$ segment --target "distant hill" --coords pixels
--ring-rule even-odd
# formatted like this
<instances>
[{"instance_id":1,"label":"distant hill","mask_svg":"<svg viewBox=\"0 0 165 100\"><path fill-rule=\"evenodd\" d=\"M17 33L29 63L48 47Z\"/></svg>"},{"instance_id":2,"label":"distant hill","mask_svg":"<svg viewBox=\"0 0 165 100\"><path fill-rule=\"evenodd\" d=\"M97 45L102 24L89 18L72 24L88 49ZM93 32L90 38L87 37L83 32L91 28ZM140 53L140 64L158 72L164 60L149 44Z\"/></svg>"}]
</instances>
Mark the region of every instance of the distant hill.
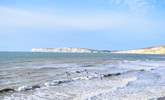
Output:
<instances>
[{"instance_id":1,"label":"distant hill","mask_svg":"<svg viewBox=\"0 0 165 100\"><path fill-rule=\"evenodd\" d=\"M32 52L50 52L63 53L108 53L111 51L105 50L97 50L85 48L34 48L33 47Z\"/></svg>"},{"instance_id":2,"label":"distant hill","mask_svg":"<svg viewBox=\"0 0 165 100\"><path fill-rule=\"evenodd\" d=\"M129 54L165 54L165 46L154 46L156 47L152 47L137 49L128 50L118 51L102 50L91 49L85 48L34 48L33 47L32 52L48 52L63 53L114 53Z\"/></svg>"},{"instance_id":3,"label":"distant hill","mask_svg":"<svg viewBox=\"0 0 165 100\"><path fill-rule=\"evenodd\" d=\"M137 49L130 50L116 51L112 51L112 53L121 53L134 54L165 54L165 46L154 46L156 47L152 47Z\"/></svg>"}]
</instances>

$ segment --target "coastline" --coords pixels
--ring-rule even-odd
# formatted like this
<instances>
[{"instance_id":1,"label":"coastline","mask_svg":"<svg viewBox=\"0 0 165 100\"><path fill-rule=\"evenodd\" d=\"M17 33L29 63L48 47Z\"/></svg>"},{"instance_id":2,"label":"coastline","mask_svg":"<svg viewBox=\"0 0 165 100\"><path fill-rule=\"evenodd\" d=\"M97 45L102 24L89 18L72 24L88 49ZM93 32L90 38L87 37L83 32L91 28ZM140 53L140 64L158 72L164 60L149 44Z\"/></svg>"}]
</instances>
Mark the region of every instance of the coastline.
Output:
<instances>
[{"instance_id":1,"label":"coastline","mask_svg":"<svg viewBox=\"0 0 165 100\"><path fill-rule=\"evenodd\" d=\"M105 53L120 54L157 54L164 55L165 53L165 46L154 46L156 47L151 47L138 49L126 50L120 50L122 51L118 50L113 51L111 50L100 50L85 48L34 48L30 51L35 52L48 52L63 53Z\"/></svg>"}]
</instances>

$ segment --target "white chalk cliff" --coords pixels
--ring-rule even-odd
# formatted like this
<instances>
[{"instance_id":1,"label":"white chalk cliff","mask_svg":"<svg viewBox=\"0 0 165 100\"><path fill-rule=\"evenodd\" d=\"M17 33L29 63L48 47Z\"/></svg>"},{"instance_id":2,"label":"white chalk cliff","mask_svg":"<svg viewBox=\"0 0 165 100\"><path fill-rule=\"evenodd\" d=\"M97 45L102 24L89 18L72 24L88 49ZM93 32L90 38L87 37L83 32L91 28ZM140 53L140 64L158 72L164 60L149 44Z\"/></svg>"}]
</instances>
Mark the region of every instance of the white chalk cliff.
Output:
<instances>
[{"instance_id":1,"label":"white chalk cliff","mask_svg":"<svg viewBox=\"0 0 165 100\"><path fill-rule=\"evenodd\" d=\"M64 53L96 53L100 51L96 50L83 48L34 48L33 47L32 52L51 52Z\"/></svg>"}]
</instances>

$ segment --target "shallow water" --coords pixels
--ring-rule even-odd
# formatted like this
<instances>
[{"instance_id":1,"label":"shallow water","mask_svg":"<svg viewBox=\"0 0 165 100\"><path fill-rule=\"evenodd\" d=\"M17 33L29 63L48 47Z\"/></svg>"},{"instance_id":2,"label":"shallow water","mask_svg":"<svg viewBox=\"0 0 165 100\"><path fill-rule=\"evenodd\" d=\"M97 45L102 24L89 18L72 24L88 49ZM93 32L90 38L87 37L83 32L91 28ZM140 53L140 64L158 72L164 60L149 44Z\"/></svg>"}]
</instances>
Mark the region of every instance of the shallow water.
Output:
<instances>
[{"instance_id":1,"label":"shallow water","mask_svg":"<svg viewBox=\"0 0 165 100\"><path fill-rule=\"evenodd\" d=\"M155 100L160 97L165 96L165 55L147 55L109 54L84 54L52 53L42 53L20 52L0 52L0 100Z\"/></svg>"}]
</instances>

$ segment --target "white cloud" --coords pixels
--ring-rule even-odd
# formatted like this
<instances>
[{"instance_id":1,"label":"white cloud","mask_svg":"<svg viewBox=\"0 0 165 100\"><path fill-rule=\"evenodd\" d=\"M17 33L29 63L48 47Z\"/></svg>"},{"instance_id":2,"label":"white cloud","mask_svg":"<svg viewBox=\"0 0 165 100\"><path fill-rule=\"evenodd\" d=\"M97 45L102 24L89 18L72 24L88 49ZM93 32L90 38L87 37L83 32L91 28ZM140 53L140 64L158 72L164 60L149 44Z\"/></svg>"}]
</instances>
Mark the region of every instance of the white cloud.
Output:
<instances>
[{"instance_id":1,"label":"white cloud","mask_svg":"<svg viewBox=\"0 0 165 100\"><path fill-rule=\"evenodd\" d=\"M157 5L158 0L108 0L109 3L117 6L122 6L127 7L130 11L135 12L141 12L150 10L154 9Z\"/></svg>"},{"instance_id":2,"label":"white cloud","mask_svg":"<svg viewBox=\"0 0 165 100\"><path fill-rule=\"evenodd\" d=\"M108 30L113 29L132 30L136 31L143 30L147 30L155 28L163 26L162 25L162 23L157 22L141 17L133 16L128 14L120 13L102 14L94 15L70 16L61 16L53 14L43 13L35 12L31 11L27 11L14 8L0 7L0 28L3 29L22 28L33 28L44 29L42 28L49 29L58 29L63 30L67 29L80 30Z\"/></svg>"}]
</instances>

